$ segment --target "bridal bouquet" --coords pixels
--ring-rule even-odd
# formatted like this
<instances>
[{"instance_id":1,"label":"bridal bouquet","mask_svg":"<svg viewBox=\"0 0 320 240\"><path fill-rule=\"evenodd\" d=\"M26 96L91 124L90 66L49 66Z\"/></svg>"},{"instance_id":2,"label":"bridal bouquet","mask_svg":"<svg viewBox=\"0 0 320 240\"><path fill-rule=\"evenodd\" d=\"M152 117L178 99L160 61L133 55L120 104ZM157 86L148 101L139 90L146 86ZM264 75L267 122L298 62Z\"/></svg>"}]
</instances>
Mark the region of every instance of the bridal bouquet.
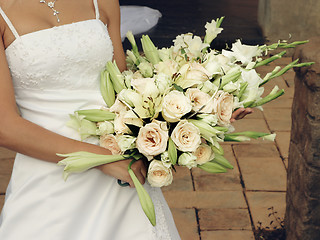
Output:
<instances>
[{"instance_id":1,"label":"bridal bouquet","mask_svg":"<svg viewBox=\"0 0 320 240\"><path fill-rule=\"evenodd\" d=\"M285 51L268 58L262 58L272 49L294 47L307 41L289 43L281 42L267 46L250 46L242 44L240 40L233 44L231 49L220 52L210 48L210 43L222 31L220 27L223 17L205 24L206 34L203 40L198 36L188 33L177 36L170 48L157 49L148 36L142 36L143 53L139 53L133 34L128 32L127 36L132 46L132 50L127 51L128 70L121 73L114 62L108 62L105 69L101 74L100 88L106 104L99 109L80 110L71 115L71 120L68 124L79 131L82 139L94 136L98 138L101 146L110 150L113 155L108 156L82 152L60 155L66 158L58 163L65 166L64 171L65 178L72 172L81 172L99 165L129 158L133 159L128 169L137 190L142 207L151 223L155 225L155 214L151 199L131 169L131 164L142 158L148 166L147 180L152 187L160 187L170 185L173 179L172 171L176 164L190 168L197 167L212 173L221 173L233 168L225 157L220 143L226 141L244 141L253 138L274 139L275 134L246 131L235 133L230 121L233 111L239 108L254 107L262 109L262 105L282 95L285 91L276 87L265 97L261 97L264 91L263 85L272 79L283 74L291 68L307 66L313 63L300 63L296 60L283 68L275 67L273 71L262 77L256 72L257 68L282 57Z\"/></svg>"}]
</instances>

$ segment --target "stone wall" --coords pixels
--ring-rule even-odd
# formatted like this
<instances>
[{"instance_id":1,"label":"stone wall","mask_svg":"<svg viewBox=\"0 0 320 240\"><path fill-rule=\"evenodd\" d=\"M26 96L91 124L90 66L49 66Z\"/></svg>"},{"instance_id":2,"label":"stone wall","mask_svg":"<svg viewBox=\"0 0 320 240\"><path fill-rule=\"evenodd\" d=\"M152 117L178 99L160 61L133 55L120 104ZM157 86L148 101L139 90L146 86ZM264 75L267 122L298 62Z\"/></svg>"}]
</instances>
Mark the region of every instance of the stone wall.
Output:
<instances>
[{"instance_id":1,"label":"stone wall","mask_svg":"<svg viewBox=\"0 0 320 240\"><path fill-rule=\"evenodd\" d=\"M293 59L299 58L303 62L313 61L317 63L309 67L300 69L296 69L295 86L295 91L292 109L292 124L288 168L287 195L286 223L287 237L288 240L320 240L320 37L316 38L312 38L309 43L296 49Z\"/></svg>"},{"instance_id":2,"label":"stone wall","mask_svg":"<svg viewBox=\"0 0 320 240\"><path fill-rule=\"evenodd\" d=\"M272 42L275 42L280 39L288 39L290 33L292 36L292 40L305 40L315 36L320 36L320 16L319 12L320 8L320 0L259 0L258 20L265 37Z\"/></svg>"}]
</instances>

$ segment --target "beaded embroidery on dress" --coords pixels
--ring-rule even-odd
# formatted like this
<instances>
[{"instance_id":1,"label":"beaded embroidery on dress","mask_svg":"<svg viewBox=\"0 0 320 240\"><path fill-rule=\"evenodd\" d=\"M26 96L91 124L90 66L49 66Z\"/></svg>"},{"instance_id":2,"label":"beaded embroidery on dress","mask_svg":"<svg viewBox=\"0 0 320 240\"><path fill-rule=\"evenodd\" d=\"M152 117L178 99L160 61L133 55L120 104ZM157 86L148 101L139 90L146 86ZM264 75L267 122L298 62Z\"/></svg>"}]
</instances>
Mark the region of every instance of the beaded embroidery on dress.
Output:
<instances>
[{"instance_id":1,"label":"beaded embroidery on dress","mask_svg":"<svg viewBox=\"0 0 320 240\"><path fill-rule=\"evenodd\" d=\"M141 208L135 189L120 187L115 179L94 168L84 173L71 175L67 182L63 182L61 166L17 153L0 220L0 239L9 240L114 240L176 240L180 239L171 214L160 189L146 186L154 202L157 216L157 226L153 228ZM112 60L113 48L106 26L99 18L97 0L93 0L96 11L96 19L92 19L42 30L20 36L0 7L0 14L5 20L17 39L5 50L14 85L16 101L21 113L24 118L56 133L79 140L78 133L65 126L70 114L79 109L99 108L103 103L99 88L99 75L107 61Z\"/></svg>"}]
</instances>

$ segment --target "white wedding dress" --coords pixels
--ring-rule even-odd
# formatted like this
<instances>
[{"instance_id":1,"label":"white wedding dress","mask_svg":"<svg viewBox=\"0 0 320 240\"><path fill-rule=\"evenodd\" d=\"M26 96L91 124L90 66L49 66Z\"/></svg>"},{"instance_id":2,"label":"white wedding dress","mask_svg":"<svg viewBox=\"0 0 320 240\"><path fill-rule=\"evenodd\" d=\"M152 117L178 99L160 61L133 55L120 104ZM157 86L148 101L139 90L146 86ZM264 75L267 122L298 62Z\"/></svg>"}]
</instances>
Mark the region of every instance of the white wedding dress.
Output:
<instances>
[{"instance_id":1,"label":"white wedding dress","mask_svg":"<svg viewBox=\"0 0 320 240\"><path fill-rule=\"evenodd\" d=\"M128 187L121 187L117 184L117 180L95 169L83 173L71 175L65 183L62 177L63 167L47 162L17 153L11 179L7 190L6 197L0 220L0 240L150 240L154 239L173 240L180 239L169 209L160 189L145 185L153 200L155 207L157 224L154 228L149 222L140 205L136 190ZM96 13L96 19L86 20L74 23L37 31L20 36L0 7L0 12L15 36L15 40L5 51L12 76L17 104L24 118L56 133L75 139L79 139L78 133L65 126L70 114L79 109L99 108L104 103L99 91L99 74L107 61L112 60L113 48L106 26L99 18L97 0L93 0Z\"/></svg>"}]
</instances>

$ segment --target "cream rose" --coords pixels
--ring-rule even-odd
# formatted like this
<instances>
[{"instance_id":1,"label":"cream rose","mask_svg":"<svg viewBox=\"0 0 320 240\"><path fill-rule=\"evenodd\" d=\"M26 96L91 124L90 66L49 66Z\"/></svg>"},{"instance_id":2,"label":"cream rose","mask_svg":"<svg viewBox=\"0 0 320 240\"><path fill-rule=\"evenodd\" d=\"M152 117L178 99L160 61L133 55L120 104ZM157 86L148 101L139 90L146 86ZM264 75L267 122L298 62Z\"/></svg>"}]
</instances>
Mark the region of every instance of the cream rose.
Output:
<instances>
[{"instance_id":1,"label":"cream rose","mask_svg":"<svg viewBox=\"0 0 320 240\"><path fill-rule=\"evenodd\" d=\"M98 122L97 124L98 128L97 133L100 135L102 135L114 133L114 127L112 123L108 121L103 121L105 122Z\"/></svg>"},{"instance_id":2,"label":"cream rose","mask_svg":"<svg viewBox=\"0 0 320 240\"><path fill-rule=\"evenodd\" d=\"M190 99L187 97L181 92L174 90L169 93L163 98L162 109L162 115L164 119L168 122L175 122L179 121L181 117L192 110L192 105Z\"/></svg>"},{"instance_id":3,"label":"cream rose","mask_svg":"<svg viewBox=\"0 0 320 240\"><path fill-rule=\"evenodd\" d=\"M140 153L144 154L150 160L152 155L153 156L163 153L166 149L169 136L168 135L168 130L167 126L165 122L156 121L153 121L153 122L145 125L144 127L140 128L140 130L138 134L136 142L136 146Z\"/></svg>"},{"instance_id":4,"label":"cream rose","mask_svg":"<svg viewBox=\"0 0 320 240\"><path fill-rule=\"evenodd\" d=\"M196 62L191 62L193 63L187 63L181 67L179 71L180 75L181 76L177 78L176 83L178 85L185 89L186 88L194 86L203 83L208 80L210 79L209 76L209 72L200 64Z\"/></svg>"},{"instance_id":5,"label":"cream rose","mask_svg":"<svg viewBox=\"0 0 320 240\"><path fill-rule=\"evenodd\" d=\"M187 152L189 153L185 153L181 154L179 158L178 159L178 164L184 166L188 167L190 169L197 166L196 160L196 156L191 153Z\"/></svg>"},{"instance_id":6,"label":"cream rose","mask_svg":"<svg viewBox=\"0 0 320 240\"><path fill-rule=\"evenodd\" d=\"M172 77L176 72L177 74L178 68L178 63L170 59L168 59L155 65L155 70L158 74L161 73L165 74L170 77Z\"/></svg>"},{"instance_id":7,"label":"cream rose","mask_svg":"<svg viewBox=\"0 0 320 240\"><path fill-rule=\"evenodd\" d=\"M100 146L109 150L110 150L113 155L121 154L121 150L114 135L110 134L108 134L100 137Z\"/></svg>"},{"instance_id":8,"label":"cream rose","mask_svg":"<svg viewBox=\"0 0 320 240\"><path fill-rule=\"evenodd\" d=\"M199 112L206 113L212 113L212 112L214 108L214 104L213 100L210 95L196 88L190 88L186 90L186 95L190 100L191 102L193 107L191 108L195 111L198 111L203 105L207 105Z\"/></svg>"},{"instance_id":9,"label":"cream rose","mask_svg":"<svg viewBox=\"0 0 320 240\"><path fill-rule=\"evenodd\" d=\"M149 166L148 173L148 178L147 176L148 181L152 187L158 187L167 186L171 184L173 179L172 173L171 169L164 166L162 162L157 160L152 160Z\"/></svg>"},{"instance_id":10,"label":"cream rose","mask_svg":"<svg viewBox=\"0 0 320 240\"><path fill-rule=\"evenodd\" d=\"M149 96L153 98L156 98L159 94L160 93L156 85L155 80L154 78L140 78L136 79L132 79L131 84L132 87L139 93L143 96Z\"/></svg>"},{"instance_id":11,"label":"cream rose","mask_svg":"<svg viewBox=\"0 0 320 240\"><path fill-rule=\"evenodd\" d=\"M185 152L194 152L198 147L201 143L200 130L194 125L186 120L181 120L174 129L171 135L171 138L177 147L178 150Z\"/></svg>"},{"instance_id":12,"label":"cream rose","mask_svg":"<svg viewBox=\"0 0 320 240\"><path fill-rule=\"evenodd\" d=\"M196 156L196 163L200 165L210 161L214 158L214 153L209 145L202 143L196 150L193 154Z\"/></svg>"},{"instance_id":13,"label":"cream rose","mask_svg":"<svg viewBox=\"0 0 320 240\"><path fill-rule=\"evenodd\" d=\"M126 151L127 150L135 148L135 144L136 138L134 136L122 134L121 135L117 135L116 138L118 145L122 152L122 153Z\"/></svg>"},{"instance_id":14,"label":"cream rose","mask_svg":"<svg viewBox=\"0 0 320 240\"><path fill-rule=\"evenodd\" d=\"M222 126L226 126L230 125L230 120L232 115L233 107L233 95L230 94L222 91L219 91L216 98L214 100L214 112L216 113L218 120L218 124Z\"/></svg>"}]
</instances>

